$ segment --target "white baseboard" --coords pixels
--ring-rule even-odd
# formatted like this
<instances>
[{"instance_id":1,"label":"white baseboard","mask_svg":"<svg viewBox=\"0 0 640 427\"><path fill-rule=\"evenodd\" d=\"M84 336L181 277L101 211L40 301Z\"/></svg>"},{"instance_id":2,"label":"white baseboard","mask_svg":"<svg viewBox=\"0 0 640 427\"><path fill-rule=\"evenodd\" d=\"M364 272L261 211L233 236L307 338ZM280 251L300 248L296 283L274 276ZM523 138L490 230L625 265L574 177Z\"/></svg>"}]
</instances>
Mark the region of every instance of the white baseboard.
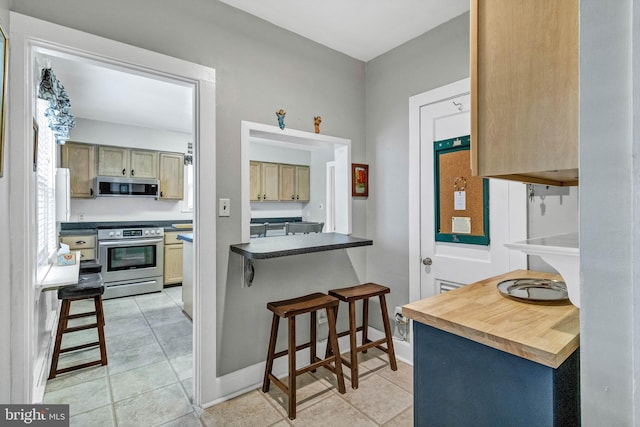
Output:
<instances>
[{"instance_id":1,"label":"white baseboard","mask_svg":"<svg viewBox=\"0 0 640 427\"><path fill-rule=\"evenodd\" d=\"M207 408L261 387L263 379L266 362L261 362L217 378L217 388L219 397L212 401L201 404L203 409ZM397 359L406 363L412 365L412 355L411 346L409 342L399 340L394 337L394 349ZM281 357L274 361L273 371L274 375L279 378L286 376L288 372L287 357ZM309 351L307 349L296 352L296 364L299 369L309 364ZM346 352L350 347L349 336L344 336L339 339L339 346L342 353ZM376 340L384 337L385 334L373 328L369 327L368 336L371 340ZM327 340L317 342L317 353L321 358L326 351ZM358 342L360 342L360 333L358 333Z\"/></svg>"}]
</instances>

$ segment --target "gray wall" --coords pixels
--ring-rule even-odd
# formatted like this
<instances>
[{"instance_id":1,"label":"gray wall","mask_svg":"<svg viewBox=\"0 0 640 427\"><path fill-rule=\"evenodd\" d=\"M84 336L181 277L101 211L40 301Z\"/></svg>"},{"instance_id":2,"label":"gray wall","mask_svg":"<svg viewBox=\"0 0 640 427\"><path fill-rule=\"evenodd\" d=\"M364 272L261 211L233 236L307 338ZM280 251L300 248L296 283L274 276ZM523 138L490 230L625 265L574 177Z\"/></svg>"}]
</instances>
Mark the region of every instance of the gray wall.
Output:
<instances>
[{"instance_id":1,"label":"gray wall","mask_svg":"<svg viewBox=\"0 0 640 427\"><path fill-rule=\"evenodd\" d=\"M366 66L366 122L367 162L370 166L370 189L367 204L367 231L374 244L367 252L367 279L393 288L388 303L392 313L395 306L409 303L409 266L408 261L409 239L408 221L409 117L409 97L464 78L469 77L469 14L465 13L409 42L368 62Z\"/></svg>"},{"instance_id":2,"label":"gray wall","mask_svg":"<svg viewBox=\"0 0 640 427\"><path fill-rule=\"evenodd\" d=\"M10 246L3 243L0 247L0 294L4 296L0 301L0 336L6 344L10 336L10 315L11 311L10 288ZM4 148L4 169L3 176L0 180L0 235L4 236L8 236L10 231L9 218L9 163L6 158L8 151L8 143ZM10 346L7 344L0 346L0 402L10 402ZM0 24L6 33L10 32L9 23L9 14L10 0L0 0Z\"/></svg>"},{"instance_id":3,"label":"gray wall","mask_svg":"<svg viewBox=\"0 0 640 427\"><path fill-rule=\"evenodd\" d=\"M528 222L527 237L532 238L579 231L579 195L578 187L560 187L540 185L533 185L534 196L527 199L527 212ZM528 256L528 269L533 270L558 273L556 270L538 256Z\"/></svg>"},{"instance_id":4,"label":"gray wall","mask_svg":"<svg viewBox=\"0 0 640 427\"><path fill-rule=\"evenodd\" d=\"M265 357L241 352L245 342L250 342L257 347L266 349L269 324L265 306L272 286L288 282L293 296L304 289L299 280L307 270L314 270L314 258L300 258L292 268L296 271L285 271L268 279L258 271L260 291L244 288L242 298L235 298L235 292L240 285L239 272L229 254L229 245L241 241L240 202L240 121L245 120L276 125L275 111L282 107L287 113L285 124L290 128L313 132L313 116L322 115L322 133L352 139L352 161L365 162L364 129L364 63L356 60L286 31L214 0L185 0L178 2L171 0L114 0L107 2L100 0L21 0L13 5L13 11L211 67L216 68L217 128L217 193L205 197L230 198L232 216L228 218L204 218L203 221L217 221L217 278L202 286L216 286L218 293L218 337L226 339L221 347L233 355L232 360L218 359L222 373L260 361ZM364 279L366 248L350 251L352 261L326 267L340 269L341 277L350 278L349 283L334 283L341 286ZM353 211L353 235L366 236L365 219L365 203L355 203ZM264 313L254 322L247 318L223 322L223 313L257 312ZM354 268L360 274L357 279L353 274ZM238 325L246 325L245 329L238 331ZM227 286L232 290L227 298Z\"/></svg>"},{"instance_id":5,"label":"gray wall","mask_svg":"<svg viewBox=\"0 0 640 427\"><path fill-rule=\"evenodd\" d=\"M638 412L638 354L634 355L638 342L638 308L633 307L638 298L638 247L640 234L637 229L640 207L637 188L639 183L638 140L633 134L633 118L639 119L633 104L632 87L637 93L638 77L637 69L632 71L632 4L638 18L638 1L601 2L596 0L583 0L580 4L581 17L580 32L580 237L582 293L581 300L581 349L582 421L584 426L629 426L638 424L638 418L634 418L634 407ZM636 41L639 25L635 24Z\"/></svg>"}]
</instances>

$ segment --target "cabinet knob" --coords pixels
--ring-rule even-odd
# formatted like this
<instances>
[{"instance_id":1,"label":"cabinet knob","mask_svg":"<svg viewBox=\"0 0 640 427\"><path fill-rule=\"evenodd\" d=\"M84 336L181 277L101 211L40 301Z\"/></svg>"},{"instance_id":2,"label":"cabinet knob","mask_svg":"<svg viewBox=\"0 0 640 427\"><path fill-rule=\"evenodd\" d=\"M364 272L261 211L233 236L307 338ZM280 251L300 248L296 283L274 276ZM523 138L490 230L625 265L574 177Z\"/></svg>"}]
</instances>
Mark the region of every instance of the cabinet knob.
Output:
<instances>
[{"instance_id":1,"label":"cabinet knob","mask_svg":"<svg viewBox=\"0 0 640 427\"><path fill-rule=\"evenodd\" d=\"M131 171L131 175L133 178L134 174L134 169L132 169Z\"/></svg>"},{"instance_id":2,"label":"cabinet knob","mask_svg":"<svg viewBox=\"0 0 640 427\"><path fill-rule=\"evenodd\" d=\"M265 193L263 196L264 201L265 200L266 200L267 195Z\"/></svg>"},{"instance_id":3,"label":"cabinet knob","mask_svg":"<svg viewBox=\"0 0 640 427\"><path fill-rule=\"evenodd\" d=\"M296 195L296 200L300 199L299 198L299 195Z\"/></svg>"},{"instance_id":4,"label":"cabinet knob","mask_svg":"<svg viewBox=\"0 0 640 427\"><path fill-rule=\"evenodd\" d=\"M160 197L163 197L163 193L162 190L160 193Z\"/></svg>"},{"instance_id":5,"label":"cabinet knob","mask_svg":"<svg viewBox=\"0 0 640 427\"><path fill-rule=\"evenodd\" d=\"M92 187L90 190L90 196L93 196L94 195L94 191Z\"/></svg>"},{"instance_id":6,"label":"cabinet knob","mask_svg":"<svg viewBox=\"0 0 640 427\"><path fill-rule=\"evenodd\" d=\"M293 194L291 197L292 200L296 198L295 197Z\"/></svg>"},{"instance_id":7,"label":"cabinet knob","mask_svg":"<svg viewBox=\"0 0 640 427\"><path fill-rule=\"evenodd\" d=\"M259 193L257 196L258 201L259 200L261 200L261 196Z\"/></svg>"},{"instance_id":8,"label":"cabinet knob","mask_svg":"<svg viewBox=\"0 0 640 427\"><path fill-rule=\"evenodd\" d=\"M428 257L422 260L422 263L427 266L433 265L432 264L432 259Z\"/></svg>"},{"instance_id":9,"label":"cabinet knob","mask_svg":"<svg viewBox=\"0 0 640 427\"><path fill-rule=\"evenodd\" d=\"M126 170L127 169L123 168L122 173L123 176L126 175Z\"/></svg>"}]
</instances>

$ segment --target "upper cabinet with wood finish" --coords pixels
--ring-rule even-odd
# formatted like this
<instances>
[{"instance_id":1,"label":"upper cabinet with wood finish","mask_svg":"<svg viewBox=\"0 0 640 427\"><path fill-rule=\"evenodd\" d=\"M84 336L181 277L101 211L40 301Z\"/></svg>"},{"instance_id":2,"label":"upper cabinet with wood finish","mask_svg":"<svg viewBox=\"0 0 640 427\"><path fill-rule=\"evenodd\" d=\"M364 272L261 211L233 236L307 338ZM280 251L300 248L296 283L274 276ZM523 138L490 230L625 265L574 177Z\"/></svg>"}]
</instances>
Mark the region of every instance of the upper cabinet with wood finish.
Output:
<instances>
[{"instance_id":1,"label":"upper cabinet with wood finish","mask_svg":"<svg viewBox=\"0 0 640 427\"><path fill-rule=\"evenodd\" d=\"M61 167L70 169L70 197L77 198L94 198L96 194L94 187L96 175L95 160L95 146L87 144L68 142L61 147Z\"/></svg>"},{"instance_id":2,"label":"upper cabinet with wood finish","mask_svg":"<svg viewBox=\"0 0 640 427\"><path fill-rule=\"evenodd\" d=\"M508 1L490 0L471 0L471 118L472 170L475 175L554 185L578 185L579 47L579 0L512 0Z\"/></svg>"},{"instance_id":3,"label":"upper cabinet with wood finish","mask_svg":"<svg viewBox=\"0 0 640 427\"><path fill-rule=\"evenodd\" d=\"M184 193L184 155L177 153L161 153L159 155L160 199L169 200L182 200Z\"/></svg>"},{"instance_id":4,"label":"upper cabinet with wood finish","mask_svg":"<svg viewBox=\"0 0 640 427\"><path fill-rule=\"evenodd\" d=\"M310 170L309 166L299 165L279 164L279 201L309 201L310 194Z\"/></svg>"},{"instance_id":5,"label":"upper cabinet with wood finish","mask_svg":"<svg viewBox=\"0 0 640 427\"><path fill-rule=\"evenodd\" d=\"M133 149L111 146L98 146L98 175L104 176L150 178L153 179L158 179L158 152L149 150Z\"/></svg>"},{"instance_id":6,"label":"upper cabinet with wood finish","mask_svg":"<svg viewBox=\"0 0 640 427\"><path fill-rule=\"evenodd\" d=\"M278 201L279 181L279 166L277 163L261 162L250 161L250 201Z\"/></svg>"}]
</instances>

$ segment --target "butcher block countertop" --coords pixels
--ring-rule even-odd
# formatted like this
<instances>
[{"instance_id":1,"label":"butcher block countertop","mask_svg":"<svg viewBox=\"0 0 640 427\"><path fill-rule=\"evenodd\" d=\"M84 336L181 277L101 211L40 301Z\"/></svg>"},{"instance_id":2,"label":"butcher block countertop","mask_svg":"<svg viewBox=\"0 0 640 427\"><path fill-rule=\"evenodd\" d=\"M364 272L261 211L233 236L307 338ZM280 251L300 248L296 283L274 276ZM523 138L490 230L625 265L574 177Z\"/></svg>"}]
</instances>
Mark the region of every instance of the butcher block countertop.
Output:
<instances>
[{"instance_id":1,"label":"butcher block countertop","mask_svg":"<svg viewBox=\"0 0 640 427\"><path fill-rule=\"evenodd\" d=\"M541 278L563 280L560 275L524 270L518 270L483 280L467 286L405 305L402 310L404 315L416 321L541 364L556 369L579 347L579 309L570 304L555 305L532 304L516 301L502 296L496 287L498 283L505 280L519 278Z\"/></svg>"}]
</instances>

